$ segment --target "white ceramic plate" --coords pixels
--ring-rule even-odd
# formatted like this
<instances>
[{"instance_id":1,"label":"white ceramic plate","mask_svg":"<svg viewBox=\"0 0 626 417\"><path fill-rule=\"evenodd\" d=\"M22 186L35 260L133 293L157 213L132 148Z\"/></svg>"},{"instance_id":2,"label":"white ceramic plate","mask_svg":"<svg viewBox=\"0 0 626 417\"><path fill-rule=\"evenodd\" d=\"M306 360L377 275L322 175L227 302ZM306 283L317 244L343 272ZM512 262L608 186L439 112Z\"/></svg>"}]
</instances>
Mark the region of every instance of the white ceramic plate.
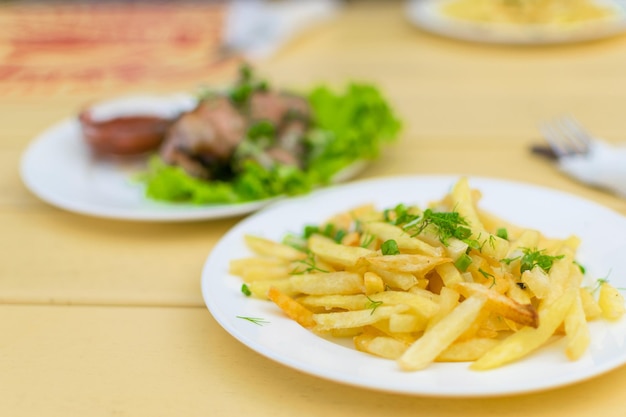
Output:
<instances>
[{"instance_id":1,"label":"white ceramic plate","mask_svg":"<svg viewBox=\"0 0 626 417\"><path fill-rule=\"evenodd\" d=\"M70 119L53 126L35 139L27 149L22 158L21 165L21 177L28 189L44 201L60 208L77 213L98 217L139 221L184 221L221 218L246 214L259 209L275 199L271 199L238 204L226 204L204 205L164 203L147 199L144 194L143 186L132 178L145 167L145 159L100 159L94 156L83 139L78 120Z\"/></svg>"},{"instance_id":2,"label":"white ceramic plate","mask_svg":"<svg viewBox=\"0 0 626 417\"><path fill-rule=\"evenodd\" d=\"M409 21L422 29L439 35L467 41L500 44L517 44L521 45L565 43L587 41L609 37L624 32L626 28L626 3L622 0L595 0L596 3L610 7L614 12L611 17L595 21L578 22L557 27L549 25L521 25L486 23L475 22L453 18L442 12L442 8L453 0L409 0L407 4L406 13Z\"/></svg>"},{"instance_id":3,"label":"white ceramic plate","mask_svg":"<svg viewBox=\"0 0 626 417\"><path fill-rule=\"evenodd\" d=\"M561 341L546 346L524 360L495 370L480 372L470 371L467 363L437 363L419 372L402 372L394 361L377 358L355 350L351 341L332 340L317 336L285 317L272 303L245 297L241 292L241 279L228 274L229 260L252 255L242 240L246 233L279 240L287 233L300 233L306 224L318 224L334 214L361 204L373 202L381 209L395 206L399 203L415 203L423 207L429 202L441 198L459 178L453 177L424 176L390 178L358 182L321 190L300 198L281 201L245 219L228 232L212 251L205 264L202 275L202 292L209 310L224 329L241 342L257 352L282 364L313 375L338 382L377 390L408 394L447 397L473 397L505 395L543 390L578 382L604 373L626 363L626 319L613 323L599 321L591 323L592 343L587 353L578 361L572 363L565 357ZM578 259L587 269L588 277L608 277L616 287L626 287L626 261L623 254L626 250L626 218L592 202L557 191L524 184L485 178L470 178L470 185L482 191L481 207L522 226L536 228L555 238L576 234L582 238ZM261 326L237 317L263 318L267 323Z\"/></svg>"},{"instance_id":4,"label":"white ceramic plate","mask_svg":"<svg viewBox=\"0 0 626 417\"><path fill-rule=\"evenodd\" d=\"M277 198L234 204L209 204L205 205L159 202L146 198L143 186L132 178L145 169L145 158L104 159L95 157L83 139L79 122L75 117L61 122L53 126L34 139L25 152L21 161L21 177L28 189L45 202L66 210L86 215L107 218L140 221L186 221L223 218L247 214L255 211L278 199ZM366 166L366 162L357 162L336 175L335 182L345 181L356 175Z\"/></svg>"}]
</instances>

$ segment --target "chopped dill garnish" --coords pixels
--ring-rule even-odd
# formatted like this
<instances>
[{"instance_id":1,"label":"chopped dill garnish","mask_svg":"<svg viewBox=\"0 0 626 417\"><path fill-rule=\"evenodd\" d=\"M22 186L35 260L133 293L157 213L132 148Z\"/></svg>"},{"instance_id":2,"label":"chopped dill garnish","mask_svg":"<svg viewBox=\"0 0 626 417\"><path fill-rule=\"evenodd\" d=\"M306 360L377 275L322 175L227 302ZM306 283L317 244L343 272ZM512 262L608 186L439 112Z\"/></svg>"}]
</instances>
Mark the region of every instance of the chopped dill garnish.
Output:
<instances>
[{"instance_id":1,"label":"chopped dill garnish","mask_svg":"<svg viewBox=\"0 0 626 417\"><path fill-rule=\"evenodd\" d=\"M522 257L520 256L516 256L518 257L508 258L504 258L499 261L503 263L509 265L516 260L520 259Z\"/></svg>"},{"instance_id":2,"label":"chopped dill garnish","mask_svg":"<svg viewBox=\"0 0 626 417\"><path fill-rule=\"evenodd\" d=\"M578 266L582 274L585 274L586 272L586 268L577 261L576 260L572 262L574 263L574 264Z\"/></svg>"},{"instance_id":3,"label":"chopped dill garnish","mask_svg":"<svg viewBox=\"0 0 626 417\"><path fill-rule=\"evenodd\" d=\"M236 316L236 318L242 319L250 322L257 325L262 326L270 323L268 320L261 318L252 317L240 316Z\"/></svg>"},{"instance_id":4,"label":"chopped dill garnish","mask_svg":"<svg viewBox=\"0 0 626 417\"><path fill-rule=\"evenodd\" d=\"M383 301L377 301L372 299L368 296L366 296L368 300L368 302L366 306L366 308L371 309L371 313L369 314L374 314L375 310L381 305L383 304Z\"/></svg>"},{"instance_id":5,"label":"chopped dill garnish","mask_svg":"<svg viewBox=\"0 0 626 417\"><path fill-rule=\"evenodd\" d=\"M520 266L520 272L522 273L527 270L532 270L536 266L540 267L544 272L548 273L552 267L555 260L562 259L564 255L553 256L544 254L544 250L540 250L524 248L522 250L524 254L521 259Z\"/></svg>"},{"instance_id":6,"label":"chopped dill garnish","mask_svg":"<svg viewBox=\"0 0 626 417\"><path fill-rule=\"evenodd\" d=\"M406 205L402 204L399 204L392 209L387 209L383 211L384 221L396 225L402 225L411 223L420 218L419 214L415 214L411 213Z\"/></svg>"},{"instance_id":7,"label":"chopped dill garnish","mask_svg":"<svg viewBox=\"0 0 626 417\"><path fill-rule=\"evenodd\" d=\"M289 273L291 275L300 275L312 272L312 271L325 272L323 273L330 272L317 266L314 254L311 252L307 252L307 258L300 260L294 261L305 266L305 268L301 270L297 267Z\"/></svg>"},{"instance_id":8,"label":"chopped dill garnish","mask_svg":"<svg viewBox=\"0 0 626 417\"><path fill-rule=\"evenodd\" d=\"M593 293L597 292L603 284L608 283L610 283L609 282L608 278L598 278L594 284L594 286L589 290Z\"/></svg>"},{"instance_id":9,"label":"chopped dill garnish","mask_svg":"<svg viewBox=\"0 0 626 417\"><path fill-rule=\"evenodd\" d=\"M478 271L480 273L486 278L488 279L490 278L492 279L492 283L490 287L494 286L496 282L495 276L492 274L485 271L481 268L479 268Z\"/></svg>"},{"instance_id":10,"label":"chopped dill garnish","mask_svg":"<svg viewBox=\"0 0 626 417\"><path fill-rule=\"evenodd\" d=\"M466 220L456 211L448 212L436 212L430 209L426 209L420 218L415 219L403 226L404 230L408 231L414 236L418 235L427 227L432 224L437 227L439 239L445 246L450 238L454 238L465 241L471 236L471 230Z\"/></svg>"},{"instance_id":11,"label":"chopped dill garnish","mask_svg":"<svg viewBox=\"0 0 626 417\"><path fill-rule=\"evenodd\" d=\"M335 225L328 223L322 229L318 226L308 225L304 227L303 236L304 239L307 239L314 234L319 234L332 239L339 244L343 238L347 234L346 230L336 228Z\"/></svg>"},{"instance_id":12,"label":"chopped dill garnish","mask_svg":"<svg viewBox=\"0 0 626 417\"><path fill-rule=\"evenodd\" d=\"M508 230L505 228L498 228L495 235L505 240L508 240Z\"/></svg>"}]
</instances>

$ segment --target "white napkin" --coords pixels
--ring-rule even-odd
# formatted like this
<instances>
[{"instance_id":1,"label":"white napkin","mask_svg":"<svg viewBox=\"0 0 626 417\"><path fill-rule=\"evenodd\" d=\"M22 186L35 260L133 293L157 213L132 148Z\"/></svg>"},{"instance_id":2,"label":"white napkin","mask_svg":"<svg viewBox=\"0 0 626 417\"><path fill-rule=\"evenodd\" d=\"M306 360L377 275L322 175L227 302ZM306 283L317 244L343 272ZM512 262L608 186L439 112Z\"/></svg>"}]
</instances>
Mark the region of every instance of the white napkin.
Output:
<instances>
[{"instance_id":1,"label":"white napkin","mask_svg":"<svg viewBox=\"0 0 626 417\"><path fill-rule=\"evenodd\" d=\"M592 145L589 152L584 155L578 155L563 157L559 158L559 168L564 172L584 183L611 191L620 196L626 197L626 146L617 147L609 144L601 140L596 140Z\"/></svg>"},{"instance_id":2,"label":"white napkin","mask_svg":"<svg viewBox=\"0 0 626 417\"><path fill-rule=\"evenodd\" d=\"M224 49L240 52L248 59L256 59L268 57L291 38L309 28L336 15L342 3L338 0L287 0L275 1L253 0L232 0L229 4L223 36Z\"/></svg>"}]
</instances>

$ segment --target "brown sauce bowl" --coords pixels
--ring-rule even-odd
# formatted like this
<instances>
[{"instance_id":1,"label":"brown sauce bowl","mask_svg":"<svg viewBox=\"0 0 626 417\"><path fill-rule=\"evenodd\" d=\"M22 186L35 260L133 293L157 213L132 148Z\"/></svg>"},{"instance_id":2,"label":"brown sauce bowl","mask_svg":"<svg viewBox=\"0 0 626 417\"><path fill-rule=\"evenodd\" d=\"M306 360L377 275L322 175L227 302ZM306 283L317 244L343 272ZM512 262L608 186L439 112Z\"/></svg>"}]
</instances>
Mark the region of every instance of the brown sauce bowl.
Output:
<instances>
[{"instance_id":1,"label":"brown sauce bowl","mask_svg":"<svg viewBox=\"0 0 626 417\"><path fill-rule=\"evenodd\" d=\"M93 120L90 111L85 109L78 117L84 138L90 147L97 153L104 155L122 156L143 154L158 149L163 141L167 132L174 120L153 116L122 116L107 120Z\"/></svg>"}]
</instances>

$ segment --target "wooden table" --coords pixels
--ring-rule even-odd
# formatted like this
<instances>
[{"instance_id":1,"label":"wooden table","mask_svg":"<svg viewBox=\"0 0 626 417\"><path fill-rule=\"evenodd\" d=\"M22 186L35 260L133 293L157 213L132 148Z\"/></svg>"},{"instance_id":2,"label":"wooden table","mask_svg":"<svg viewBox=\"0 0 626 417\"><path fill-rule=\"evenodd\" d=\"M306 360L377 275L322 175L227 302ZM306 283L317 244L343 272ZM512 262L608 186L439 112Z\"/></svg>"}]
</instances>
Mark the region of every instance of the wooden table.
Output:
<instances>
[{"instance_id":1,"label":"wooden table","mask_svg":"<svg viewBox=\"0 0 626 417\"><path fill-rule=\"evenodd\" d=\"M268 360L239 343L216 323L202 301L199 276L205 259L221 236L242 218L184 223L139 223L99 219L66 212L41 202L22 185L18 171L21 154L34 136L57 120L71 116L89 100L136 91L171 92L192 88L197 82L220 82L233 75L234 65L225 65L203 74L172 79L148 78L129 83L91 84L89 88L51 89L43 84L9 83L0 99L0 411L7 416L268 416L316 415L321 416L492 416L624 416L622 396L626 382L625 367L586 382L535 394L489 399L444 399L404 396L353 388L306 375ZM441 38L421 32L405 21L402 2L350 2L338 18L292 41L276 55L258 63L258 69L279 84L304 88L322 81L338 85L354 79L376 82L386 93L406 123L401 139L359 178L412 174L459 174L496 177L552 187L585 197L626 215L626 201L578 183L560 173L552 164L529 153L528 147L537 141L537 121L565 113L575 114L596 133L614 142L625 139L626 36L575 45L516 47L480 45Z\"/></svg>"}]
</instances>

